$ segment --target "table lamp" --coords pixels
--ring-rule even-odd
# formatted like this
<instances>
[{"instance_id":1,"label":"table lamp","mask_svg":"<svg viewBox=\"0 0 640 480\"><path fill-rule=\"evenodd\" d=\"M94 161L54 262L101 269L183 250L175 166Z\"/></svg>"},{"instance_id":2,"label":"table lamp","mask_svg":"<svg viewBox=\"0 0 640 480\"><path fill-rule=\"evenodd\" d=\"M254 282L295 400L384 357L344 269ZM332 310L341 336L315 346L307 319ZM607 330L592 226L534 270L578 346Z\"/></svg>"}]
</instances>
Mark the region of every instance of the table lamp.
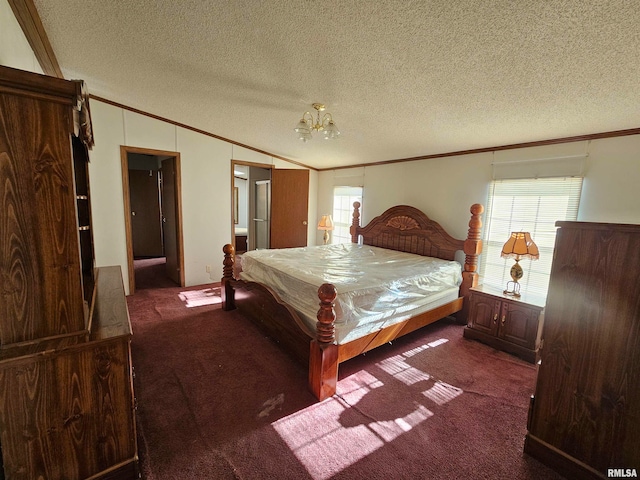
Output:
<instances>
[{"instance_id":1,"label":"table lamp","mask_svg":"<svg viewBox=\"0 0 640 480\"><path fill-rule=\"evenodd\" d=\"M510 272L512 280L507 283L507 287L503 293L507 295L511 295L515 297L520 297L520 286L519 281L523 275L523 270L518 261L523 258L529 258L533 260L539 259L539 251L537 246L532 239L529 232L512 232L510 237L502 248L501 257L506 258L515 258L515 264L511 267Z\"/></svg>"},{"instance_id":2,"label":"table lamp","mask_svg":"<svg viewBox=\"0 0 640 480\"><path fill-rule=\"evenodd\" d=\"M329 231L334 230L334 224L331 215L326 214L322 216L318 224L318 230L323 230L324 234L323 239L324 245L328 244L329 238Z\"/></svg>"}]
</instances>

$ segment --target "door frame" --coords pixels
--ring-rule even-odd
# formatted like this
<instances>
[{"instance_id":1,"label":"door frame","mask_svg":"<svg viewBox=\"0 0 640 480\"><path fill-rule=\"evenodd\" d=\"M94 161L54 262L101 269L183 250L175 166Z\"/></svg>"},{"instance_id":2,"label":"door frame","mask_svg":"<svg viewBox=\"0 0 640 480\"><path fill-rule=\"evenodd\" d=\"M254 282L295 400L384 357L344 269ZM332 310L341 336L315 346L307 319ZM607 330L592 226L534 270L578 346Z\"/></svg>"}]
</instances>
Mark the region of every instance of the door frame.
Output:
<instances>
[{"instance_id":1,"label":"door frame","mask_svg":"<svg viewBox=\"0 0 640 480\"><path fill-rule=\"evenodd\" d=\"M178 251L178 263L180 270L180 286L185 287L184 260L183 233L181 190L181 176L180 153L168 151L120 145L123 193L127 259L129 283L129 294L135 293L135 278L131 218L130 186L129 185L129 169L128 154L133 153L174 158L176 167L175 178L176 206L176 235Z\"/></svg>"},{"instance_id":2,"label":"door frame","mask_svg":"<svg viewBox=\"0 0 640 480\"><path fill-rule=\"evenodd\" d=\"M235 165L240 165L252 167L255 167L273 170L276 167L272 164L265 164L254 162L232 159L231 160L231 179L230 177L231 185L231 210L230 214L231 222L231 229L232 235L231 242L235 250L236 245L235 234L234 212L235 204L234 192L235 182L234 169Z\"/></svg>"}]
</instances>

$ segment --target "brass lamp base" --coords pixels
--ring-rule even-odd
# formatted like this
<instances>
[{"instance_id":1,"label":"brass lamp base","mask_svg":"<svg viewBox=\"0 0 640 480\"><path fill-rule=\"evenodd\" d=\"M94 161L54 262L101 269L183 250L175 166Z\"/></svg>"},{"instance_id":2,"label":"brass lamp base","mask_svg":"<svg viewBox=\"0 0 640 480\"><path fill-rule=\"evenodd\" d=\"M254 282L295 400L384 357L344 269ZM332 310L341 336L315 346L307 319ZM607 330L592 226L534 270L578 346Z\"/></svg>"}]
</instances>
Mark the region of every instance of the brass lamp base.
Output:
<instances>
[{"instance_id":1,"label":"brass lamp base","mask_svg":"<svg viewBox=\"0 0 640 480\"><path fill-rule=\"evenodd\" d=\"M520 291L520 285L518 280L522 278L523 274L523 270L516 258L515 263L511 268L510 273L512 280L507 283L507 288L502 292L506 295L510 295L518 298L521 296Z\"/></svg>"},{"instance_id":2,"label":"brass lamp base","mask_svg":"<svg viewBox=\"0 0 640 480\"><path fill-rule=\"evenodd\" d=\"M325 245L327 245L329 240L329 234L327 229L326 231L325 229L323 238L324 244Z\"/></svg>"}]
</instances>

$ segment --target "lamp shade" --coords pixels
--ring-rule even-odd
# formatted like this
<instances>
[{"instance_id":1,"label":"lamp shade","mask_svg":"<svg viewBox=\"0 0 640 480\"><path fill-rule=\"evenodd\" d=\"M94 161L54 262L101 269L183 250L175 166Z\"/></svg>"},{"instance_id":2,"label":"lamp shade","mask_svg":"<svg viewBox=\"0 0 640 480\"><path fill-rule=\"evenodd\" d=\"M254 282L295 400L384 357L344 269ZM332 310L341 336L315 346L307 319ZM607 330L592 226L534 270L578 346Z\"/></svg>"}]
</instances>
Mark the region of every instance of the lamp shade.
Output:
<instances>
[{"instance_id":1,"label":"lamp shade","mask_svg":"<svg viewBox=\"0 0 640 480\"><path fill-rule=\"evenodd\" d=\"M537 246L532 239L529 232L512 232L510 237L502 248L501 257L506 258L513 258L517 260L524 258L530 258L531 260L535 260L539 259L539 251Z\"/></svg>"},{"instance_id":2,"label":"lamp shade","mask_svg":"<svg viewBox=\"0 0 640 480\"><path fill-rule=\"evenodd\" d=\"M309 126L304 120L305 119L301 119L298 123L294 129L295 132L300 133L311 133L311 130Z\"/></svg>"},{"instance_id":3,"label":"lamp shade","mask_svg":"<svg viewBox=\"0 0 640 480\"><path fill-rule=\"evenodd\" d=\"M322 216L318 224L318 230L323 230L327 231L335 229L334 228L334 224L331 215L326 214L328 215L322 215Z\"/></svg>"},{"instance_id":4,"label":"lamp shade","mask_svg":"<svg viewBox=\"0 0 640 480\"><path fill-rule=\"evenodd\" d=\"M340 134L340 132L334 122L330 120L327 124L322 133L323 133L324 139L333 139L337 138Z\"/></svg>"}]
</instances>

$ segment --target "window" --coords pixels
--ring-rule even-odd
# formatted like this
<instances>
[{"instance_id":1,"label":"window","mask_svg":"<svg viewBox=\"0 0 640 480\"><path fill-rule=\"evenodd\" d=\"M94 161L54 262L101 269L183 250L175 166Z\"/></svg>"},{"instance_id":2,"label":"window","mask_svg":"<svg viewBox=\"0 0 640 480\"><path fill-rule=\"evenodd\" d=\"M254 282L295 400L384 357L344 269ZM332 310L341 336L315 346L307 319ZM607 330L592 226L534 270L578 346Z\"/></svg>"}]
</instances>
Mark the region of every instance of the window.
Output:
<instances>
[{"instance_id":1,"label":"window","mask_svg":"<svg viewBox=\"0 0 640 480\"><path fill-rule=\"evenodd\" d=\"M524 259L520 261L525 276L520 280L521 293L546 298L555 240L556 231L555 222L561 220L576 220L582 185L582 177L558 177L552 178L495 180L490 187L485 223L484 243L480 269L483 284L503 290L511 279L509 271L515 260L504 260L500 255L503 246L512 231L529 231L540 252L539 260Z\"/></svg>"},{"instance_id":2,"label":"window","mask_svg":"<svg viewBox=\"0 0 640 480\"><path fill-rule=\"evenodd\" d=\"M352 220L353 208L353 203L356 201L362 203L363 187L350 187L340 186L334 187L333 208L334 231L332 233L332 244L349 243L351 242L350 228ZM362 216L362 206L360 212Z\"/></svg>"}]
</instances>

